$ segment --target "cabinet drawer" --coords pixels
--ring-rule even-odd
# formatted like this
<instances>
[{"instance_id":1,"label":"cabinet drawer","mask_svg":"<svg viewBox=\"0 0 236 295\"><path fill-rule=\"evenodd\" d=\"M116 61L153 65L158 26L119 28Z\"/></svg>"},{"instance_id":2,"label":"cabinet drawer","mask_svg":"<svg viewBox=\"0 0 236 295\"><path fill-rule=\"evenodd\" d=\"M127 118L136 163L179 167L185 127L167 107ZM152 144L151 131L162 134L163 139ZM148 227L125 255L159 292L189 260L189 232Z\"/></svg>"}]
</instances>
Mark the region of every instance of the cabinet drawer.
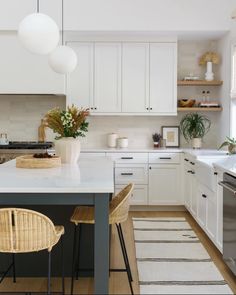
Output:
<instances>
[{"instance_id":1,"label":"cabinet drawer","mask_svg":"<svg viewBox=\"0 0 236 295\"><path fill-rule=\"evenodd\" d=\"M111 158L116 162L116 164L134 163L142 163L147 164L148 162L148 154L146 153L107 153L107 156Z\"/></svg>"},{"instance_id":2,"label":"cabinet drawer","mask_svg":"<svg viewBox=\"0 0 236 295\"><path fill-rule=\"evenodd\" d=\"M146 164L135 164L129 165L121 164L115 167L115 183L118 184L127 184L131 182L135 184L147 184L148 180L148 165Z\"/></svg>"},{"instance_id":3,"label":"cabinet drawer","mask_svg":"<svg viewBox=\"0 0 236 295\"><path fill-rule=\"evenodd\" d=\"M180 153L150 153L149 156L149 163L154 163L161 164L165 163L166 165L167 163L174 164L179 164L180 162Z\"/></svg>"},{"instance_id":4,"label":"cabinet drawer","mask_svg":"<svg viewBox=\"0 0 236 295\"><path fill-rule=\"evenodd\" d=\"M147 185L135 185L131 196L130 203L132 205L147 205L148 203L148 190ZM115 188L115 192L116 194L120 191L126 186L124 185L117 185Z\"/></svg>"}]
</instances>

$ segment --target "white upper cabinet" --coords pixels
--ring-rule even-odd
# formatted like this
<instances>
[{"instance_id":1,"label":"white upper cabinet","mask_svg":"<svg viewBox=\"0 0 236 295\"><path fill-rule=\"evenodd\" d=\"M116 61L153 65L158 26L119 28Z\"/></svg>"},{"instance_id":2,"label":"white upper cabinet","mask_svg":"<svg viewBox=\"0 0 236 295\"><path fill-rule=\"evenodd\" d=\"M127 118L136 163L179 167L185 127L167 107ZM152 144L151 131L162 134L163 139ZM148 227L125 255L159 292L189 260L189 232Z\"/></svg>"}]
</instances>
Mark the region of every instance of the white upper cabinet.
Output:
<instances>
[{"instance_id":1,"label":"white upper cabinet","mask_svg":"<svg viewBox=\"0 0 236 295\"><path fill-rule=\"evenodd\" d=\"M94 92L93 94L94 86L94 44L90 43L68 42L67 44L74 49L77 55L78 61L77 67L72 73L67 75L67 93L68 105L73 103L78 106L83 107L89 108L93 109L93 102Z\"/></svg>"},{"instance_id":2,"label":"white upper cabinet","mask_svg":"<svg viewBox=\"0 0 236 295\"><path fill-rule=\"evenodd\" d=\"M20 22L24 17L37 11L37 0L0 0L0 30L4 30L6 31L13 30L17 30ZM61 0L40 0L39 3L40 12L47 14L55 20L59 27L61 27L62 10L61 7Z\"/></svg>"},{"instance_id":3,"label":"white upper cabinet","mask_svg":"<svg viewBox=\"0 0 236 295\"><path fill-rule=\"evenodd\" d=\"M95 43L95 54L94 85L94 103L95 111L101 113L116 113L121 112L121 43Z\"/></svg>"},{"instance_id":4,"label":"white upper cabinet","mask_svg":"<svg viewBox=\"0 0 236 295\"><path fill-rule=\"evenodd\" d=\"M164 115L177 115L177 54L177 49L176 44L172 43L151 43L150 46L150 110L152 113L156 113Z\"/></svg>"},{"instance_id":5,"label":"white upper cabinet","mask_svg":"<svg viewBox=\"0 0 236 295\"><path fill-rule=\"evenodd\" d=\"M145 113L149 112L149 43L124 43L122 47L122 112L133 113Z\"/></svg>"},{"instance_id":6,"label":"white upper cabinet","mask_svg":"<svg viewBox=\"0 0 236 295\"><path fill-rule=\"evenodd\" d=\"M20 44L15 32L8 32L4 33L0 33L0 78L0 93L17 94L64 94L64 75L57 74L48 65L47 57L33 54L29 52Z\"/></svg>"}]
</instances>

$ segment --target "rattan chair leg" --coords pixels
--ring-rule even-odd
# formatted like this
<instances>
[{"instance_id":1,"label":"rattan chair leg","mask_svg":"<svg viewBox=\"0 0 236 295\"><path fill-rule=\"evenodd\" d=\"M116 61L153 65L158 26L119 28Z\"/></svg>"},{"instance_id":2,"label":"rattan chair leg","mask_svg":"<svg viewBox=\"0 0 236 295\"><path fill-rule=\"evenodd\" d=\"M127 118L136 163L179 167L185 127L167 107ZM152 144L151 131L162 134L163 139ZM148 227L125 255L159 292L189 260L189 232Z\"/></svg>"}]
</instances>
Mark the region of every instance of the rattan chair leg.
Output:
<instances>
[{"instance_id":1,"label":"rattan chair leg","mask_svg":"<svg viewBox=\"0 0 236 295\"><path fill-rule=\"evenodd\" d=\"M128 264L128 269L131 279L131 281L133 281L132 274L131 270L128 256L127 251L126 244L125 246L125 241L122 228L121 224L118 224L119 228L120 228L121 236L123 243L125 253L127 262Z\"/></svg>"},{"instance_id":2,"label":"rattan chair leg","mask_svg":"<svg viewBox=\"0 0 236 295\"><path fill-rule=\"evenodd\" d=\"M13 277L13 282L16 283L16 273L15 258L15 253L13 253L12 256L12 263Z\"/></svg>"},{"instance_id":3,"label":"rattan chair leg","mask_svg":"<svg viewBox=\"0 0 236 295\"><path fill-rule=\"evenodd\" d=\"M127 274L130 288L131 292L132 295L134 294L132 284L132 282L129 271L128 270L128 263L126 259L124 247L122 239L122 236L119 225L117 224L116 223L119 238L122 252L124 261Z\"/></svg>"},{"instance_id":4,"label":"rattan chair leg","mask_svg":"<svg viewBox=\"0 0 236 295\"><path fill-rule=\"evenodd\" d=\"M51 295L51 251L49 251L48 254L48 273L47 288L47 295Z\"/></svg>"}]
</instances>

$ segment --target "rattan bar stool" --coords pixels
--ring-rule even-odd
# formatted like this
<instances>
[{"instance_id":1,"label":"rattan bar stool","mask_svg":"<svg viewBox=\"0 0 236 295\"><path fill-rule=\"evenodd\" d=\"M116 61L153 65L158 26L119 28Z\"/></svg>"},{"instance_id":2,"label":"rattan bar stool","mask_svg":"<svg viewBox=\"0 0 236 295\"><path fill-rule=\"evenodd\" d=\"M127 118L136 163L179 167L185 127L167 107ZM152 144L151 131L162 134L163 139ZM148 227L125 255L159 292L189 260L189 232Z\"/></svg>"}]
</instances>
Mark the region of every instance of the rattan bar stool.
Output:
<instances>
[{"instance_id":1,"label":"rattan bar stool","mask_svg":"<svg viewBox=\"0 0 236 295\"><path fill-rule=\"evenodd\" d=\"M115 224L117 229L118 234L122 252L125 265L125 269L110 269L110 271L118 272L123 271L127 272L127 274L131 292L133 294L132 280L133 281L128 257L125 242L121 225L121 223L126 221L128 217L129 207L129 199L133 190L133 184L129 184L112 199L109 206L109 224L111 225ZM78 232L81 233L80 226L82 224L94 224L95 221L94 216L94 207L80 206L75 209L73 214L71 218L71 222L75 224L74 232L73 255L72 265L71 286L71 295L73 294L75 273L77 278L78 278L79 267L79 263L80 237L78 239ZM85 271L90 269L82 269Z\"/></svg>"},{"instance_id":2,"label":"rattan bar stool","mask_svg":"<svg viewBox=\"0 0 236 295\"><path fill-rule=\"evenodd\" d=\"M62 275L62 294L64 294L64 280L63 257L63 241L62 236L64 233L64 226L55 226L48 217L38 212L26 209L14 208L4 208L0 210L0 253L12 253L12 262L6 271L2 272L2 278L0 283L12 268L13 272L13 282L16 282L15 253L25 253L36 252L44 250L48 250L48 271L47 294L51 294L51 252L53 247L61 240Z\"/></svg>"}]
</instances>

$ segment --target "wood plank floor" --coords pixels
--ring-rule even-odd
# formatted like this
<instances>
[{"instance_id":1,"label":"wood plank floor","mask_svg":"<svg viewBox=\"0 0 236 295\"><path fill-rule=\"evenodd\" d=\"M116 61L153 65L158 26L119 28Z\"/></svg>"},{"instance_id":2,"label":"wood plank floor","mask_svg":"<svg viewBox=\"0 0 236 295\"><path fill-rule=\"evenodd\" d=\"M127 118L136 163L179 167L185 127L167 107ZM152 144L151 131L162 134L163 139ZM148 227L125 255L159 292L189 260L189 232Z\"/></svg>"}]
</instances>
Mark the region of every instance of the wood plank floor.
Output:
<instances>
[{"instance_id":1,"label":"wood plank floor","mask_svg":"<svg viewBox=\"0 0 236 295\"><path fill-rule=\"evenodd\" d=\"M139 294L138 277L136 264L134 243L132 225L132 217L185 217L194 229L202 243L215 263L225 279L228 283L235 294L236 294L236 279L222 260L220 252L216 248L201 229L190 215L189 213L185 212L130 212L128 221L123 224L123 229L127 246L128 253L130 260L134 281L133 284L135 294ZM12 283L11 279L5 279L3 283L0 286L0 292L12 292L29 291L42 292L46 290L46 278L40 278L35 279L29 278L19 278L16 284ZM130 293L127 277L125 273L112 273L110 279L110 294L128 294ZM112 244L111 263L112 267L119 268L124 266L115 226L112 232ZM93 279L89 278L82 278L75 282L75 294L93 294ZM52 280L53 287L53 291L60 291L60 279L56 278ZM70 278L66 278L66 288L67 294L69 294L70 282Z\"/></svg>"}]
</instances>

